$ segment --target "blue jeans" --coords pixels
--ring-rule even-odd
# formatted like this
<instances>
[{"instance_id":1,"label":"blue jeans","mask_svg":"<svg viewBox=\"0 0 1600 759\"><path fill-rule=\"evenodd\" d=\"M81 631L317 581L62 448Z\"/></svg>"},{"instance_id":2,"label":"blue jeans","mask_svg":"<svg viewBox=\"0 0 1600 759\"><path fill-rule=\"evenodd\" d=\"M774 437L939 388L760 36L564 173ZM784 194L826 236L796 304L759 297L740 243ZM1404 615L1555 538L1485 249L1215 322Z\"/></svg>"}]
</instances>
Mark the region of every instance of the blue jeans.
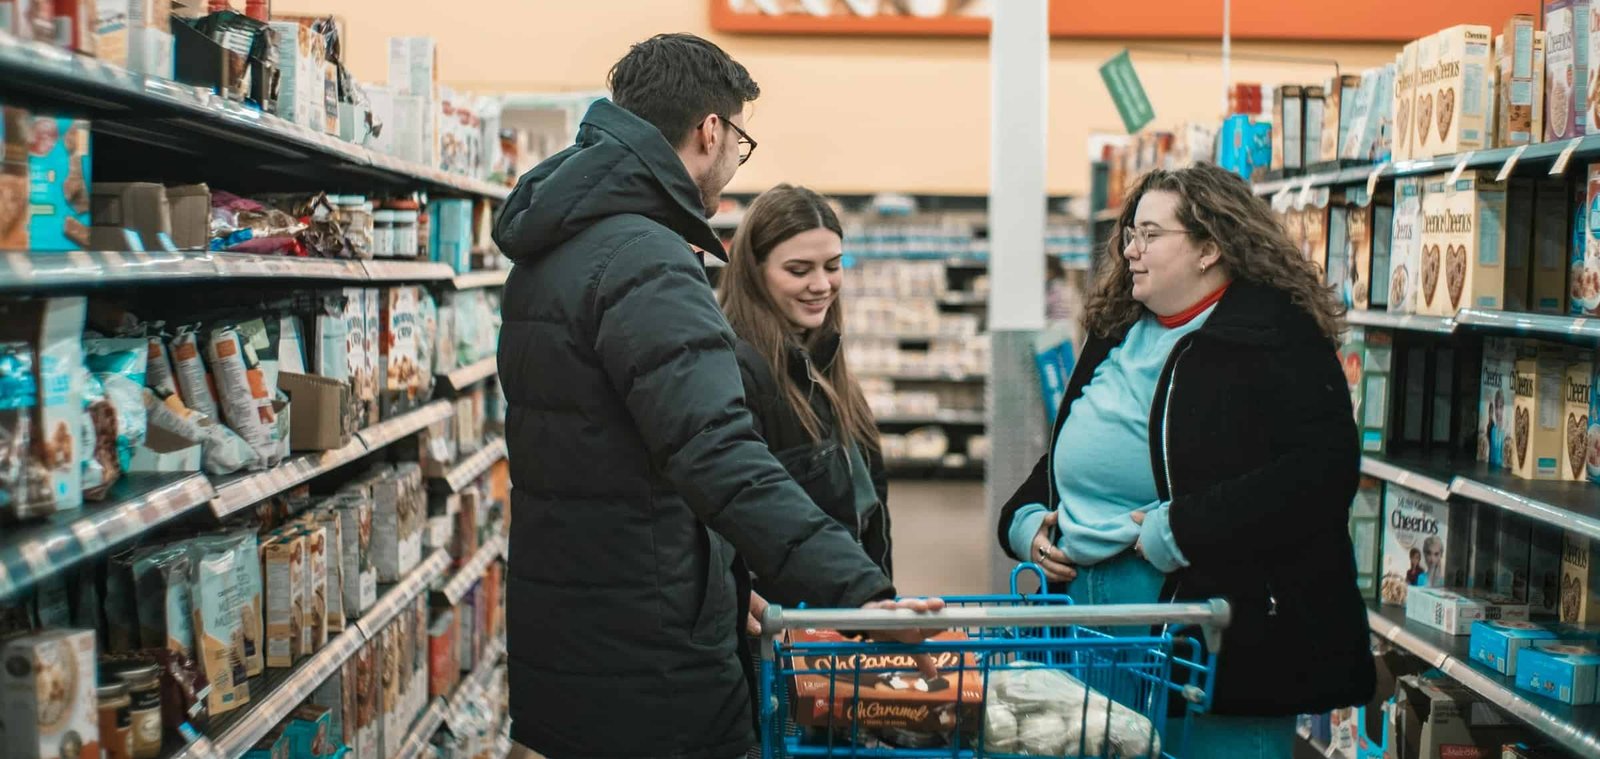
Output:
<instances>
[{"instance_id":1,"label":"blue jeans","mask_svg":"<svg viewBox=\"0 0 1600 759\"><path fill-rule=\"evenodd\" d=\"M1295 724L1295 717L1260 717L1195 714L1189 722L1186 751L1179 753L1179 740L1183 733L1183 714L1169 715L1164 750L1183 759L1282 759L1292 755ZM1078 567L1078 575L1066 591L1076 604L1121 604L1158 602L1165 575L1129 550L1096 565ZM1109 634L1120 636L1142 636L1151 634L1146 627L1108 629ZM1127 702L1117 694L1107 694L1120 701Z\"/></svg>"}]
</instances>

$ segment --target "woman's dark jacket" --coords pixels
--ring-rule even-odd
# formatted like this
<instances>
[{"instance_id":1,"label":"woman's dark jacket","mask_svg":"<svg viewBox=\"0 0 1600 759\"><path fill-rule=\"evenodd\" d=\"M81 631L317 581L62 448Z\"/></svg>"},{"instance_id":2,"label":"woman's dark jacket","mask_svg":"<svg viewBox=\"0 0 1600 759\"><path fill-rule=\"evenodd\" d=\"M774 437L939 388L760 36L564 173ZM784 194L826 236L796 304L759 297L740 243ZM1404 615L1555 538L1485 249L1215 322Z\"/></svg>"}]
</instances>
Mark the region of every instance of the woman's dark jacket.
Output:
<instances>
[{"instance_id":1,"label":"woman's dark jacket","mask_svg":"<svg viewBox=\"0 0 1600 759\"><path fill-rule=\"evenodd\" d=\"M869 446L861 446L877 497L876 507L864 513L858 511L849 455L839 438L836 415L822 389L816 385L807 369L808 363L819 373L826 373L840 349L840 337L833 335L818 342L809 354L805 348L791 342L787 351L788 374L808 399L822 426L821 441L813 440L788 402L769 362L751 345L741 339L736 342L735 351L742 377L745 395L758 433L764 438L776 458L821 509L850 532L884 573L892 578L892 546L887 498L887 478L881 455ZM771 590L757 577L754 588L769 600L786 606L811 599L769 597Z\"/></svg>"},{"instance_id":2,"label":"woman's dark jacket","mask_svg":"<svg viewBox=\"0 0 1600 759\"><path fill-rule=\"evenodd\" d=\"M1358 589L1347 514L1358 485L1359 447L1349 392L1333 346L1310 315L1280 290L1238 281L1231 286L1202 327L1176 343L1160 377L1148 425L1151 462L1160 499L1170 502L1170 524L1176 543L1191 565L1167 576L1160 600L1194 601L1223 596L1231 602L1233 618L1224 635L1212 709L1220 714L1285 715L1320 712L1368 701L1376 685L1365 605ZM1007 534L1018 508L1028 503L1058 504L1048 452L1003 508L998 527L999 542L1010 555ZM1065 393L1051 447L1074 403L1122 335L1089 339ZM1183 633L1199 640L1198 630Z\"/></svg>"}]
</instances>

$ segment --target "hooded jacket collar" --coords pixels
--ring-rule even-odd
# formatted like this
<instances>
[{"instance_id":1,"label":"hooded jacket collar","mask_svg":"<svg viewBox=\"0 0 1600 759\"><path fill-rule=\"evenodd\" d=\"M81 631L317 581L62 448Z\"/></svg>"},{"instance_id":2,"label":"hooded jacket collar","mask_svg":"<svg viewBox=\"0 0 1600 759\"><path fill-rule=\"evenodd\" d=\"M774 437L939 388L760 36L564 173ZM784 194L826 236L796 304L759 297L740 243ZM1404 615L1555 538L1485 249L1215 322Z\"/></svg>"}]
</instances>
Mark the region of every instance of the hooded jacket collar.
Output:
<instances>
[{"instance_id":1,"label":"hooded jacket collar","mask_svg":"<svg viewBox=\"0 0 1600 759\"><path fill-rule=\"evenodd\" d=\"M623 214L639 214L664 225L697 247L725 260L724 248L705 217L700 191L673 148L656 127L608 100L599 99L588 109L574 145L542 162L524 175L506 202L494 229L494 240L511 259L521 262L541 257L605 218Z\"/></svg>"}]
</instances>

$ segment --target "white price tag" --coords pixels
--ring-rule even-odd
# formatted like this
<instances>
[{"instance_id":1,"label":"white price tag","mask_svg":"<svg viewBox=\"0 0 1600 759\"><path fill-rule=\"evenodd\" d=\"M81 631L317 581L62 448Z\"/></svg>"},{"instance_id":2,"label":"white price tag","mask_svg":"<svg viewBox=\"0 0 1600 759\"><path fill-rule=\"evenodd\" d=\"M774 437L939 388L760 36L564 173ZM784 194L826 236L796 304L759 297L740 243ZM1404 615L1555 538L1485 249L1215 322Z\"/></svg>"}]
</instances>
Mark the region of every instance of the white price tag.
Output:
<instances>
[{"instance_id":1,"label":"white price tag","mask_svg":"<svg viewBox=\"0 0 1600 759\"><path fill-rule=\"evenodd\" d=\"M1453 185L1458 181L1475 156L1475 151L1469 151L1458 156L1448 180L1448 184Z\"/></svg>"},{"instance_id":2,"label":"white price tag","mask_svg":"<svg viewBox=\"0 0 1600 759\"><path fill-rule=\"evenodd\" d=\"M1529 146L1526 143L1517 147L1507 159L1502 166L1496 177L1496 182L1504 182L1509 178L1518 162L1523 154Z\"/></svg>"},{"instance_id":3,"label":"white price tag","mask_svg":"<svg viewBox=\"0 0 1600 759\"><path fill-rule=\"evenodd\" d=\"M1312 178L1308 176L1303 181L1300 188L1298 196L1295 202L1295 207L1302 208L1310 203L1313 198L1312 193L1313 187L1312 182Z\"/></svg>"},{"instance_id":4,"label":"white price tag","mask_svg":"<svg viewBox=\"0 0 1600 759\"><path fill-rule=\"evenodd\" d=\"M98 553L106 547L105 543L96 524L92 520L82 519L71 523L70 528L79 544L84 555L90 555Z\"/></svg>"},{"instance_id":5,"label":"white price tag","mask_svg":"<svg viewBox=\"0 0 1600 759\"><path fill-rule=\"evenodd\" d=\"M24 543L19 547L19 551L33 576L36 580L48 573L50 565L48 554L44 544L31 540Z\"/></svg>"},{"instance_id":6,"label":"white price tag","mask_svg":"<svg viewBox=\"0 0 1600 759\"><path fill-rule=\"evenodd\" d=\"M1385 169L1389 167L1389 162L1377 164L1368 175L1366 183L1366 190L1369 197L1375 195L1378 182Z\"/></svg>"},{"instance_id":7,"label":"white price tag","mask_svg":"<svg viewBox=\"0 0 1600 759\"><path fill-rule=\"evenodd\" d=\"M1549 171L1549 175L1560 175L1564 173L1573 154L1583 141L1583 137L1577 137L1570 140Z\"/></svg>"},{"instance_id":8,"label":"white price tag","mask_svg":"<svg viewBox=\"0 0 1600 759\"><path fill-rule=\"evenodd\" d=\"M26 282L35 278L34 268L29 254L25 252L13 252L6 254L9 267L12 272L11 276L18 280Z\"/></svg>"}]
</instances>

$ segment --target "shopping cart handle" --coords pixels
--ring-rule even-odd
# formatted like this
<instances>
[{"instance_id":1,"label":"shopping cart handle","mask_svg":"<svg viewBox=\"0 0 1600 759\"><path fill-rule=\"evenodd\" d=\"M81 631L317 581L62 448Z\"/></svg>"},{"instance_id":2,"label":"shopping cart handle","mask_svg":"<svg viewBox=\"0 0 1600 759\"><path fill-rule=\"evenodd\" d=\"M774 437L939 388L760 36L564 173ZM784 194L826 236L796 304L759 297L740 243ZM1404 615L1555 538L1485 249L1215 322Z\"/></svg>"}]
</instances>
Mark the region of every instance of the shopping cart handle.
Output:
<instances>
[{"instance_id":1,"label":"shopping cart handle","mask_svg":"<svg viewBox=\"0 0 1600 759\"><path fill-rule=\"evenodd\" d=\"M976 627L1013 627L1177 625L1199 625L1204 630L1209 650L1215 652L1221 649L1221 632L1231 622L1231 610L1227 601L1219 598L1207 602L1162 604L959 607L950 607L938 612L919 612L903 609L785 609L775 604L768 606L762 622L763 637L770 638L785 630L801 629L858 630L949 629Z\"/></svg>"}]
</instances>

